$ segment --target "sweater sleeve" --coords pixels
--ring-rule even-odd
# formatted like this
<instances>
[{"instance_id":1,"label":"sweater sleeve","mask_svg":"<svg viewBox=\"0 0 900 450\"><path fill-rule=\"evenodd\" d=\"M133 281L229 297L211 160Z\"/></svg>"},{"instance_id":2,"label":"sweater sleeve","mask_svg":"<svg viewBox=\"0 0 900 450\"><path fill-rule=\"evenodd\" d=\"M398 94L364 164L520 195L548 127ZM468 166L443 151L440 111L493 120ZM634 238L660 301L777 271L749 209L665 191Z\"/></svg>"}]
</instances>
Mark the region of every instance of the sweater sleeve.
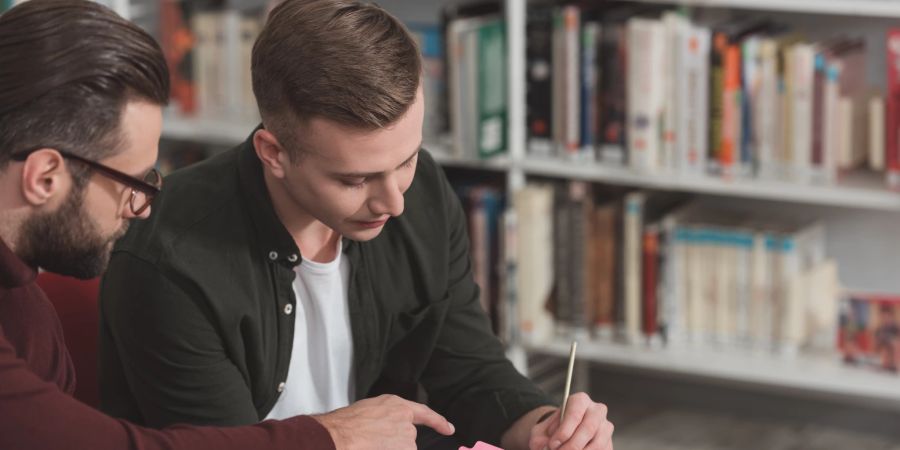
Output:
<instances>
[{"instance_id":1,"label":"sweater sleeve","mask_svg":"<svg viewBox=\"0 0 900 450\"><path fill-rule=\"evenodd\" d=\"M0 449L54 450L61 448L87 448L98 450L214 449L218 450L271 449L319 450L336 448L327 430L312 417L300 416L284 421L268 421L252 426L227 428L175 426L160 430L145 429L107 416L62 393L55 385L42 381L28 369L24 361L17 358L12 347L0 331Z\"/></svg>"}]
</instances>

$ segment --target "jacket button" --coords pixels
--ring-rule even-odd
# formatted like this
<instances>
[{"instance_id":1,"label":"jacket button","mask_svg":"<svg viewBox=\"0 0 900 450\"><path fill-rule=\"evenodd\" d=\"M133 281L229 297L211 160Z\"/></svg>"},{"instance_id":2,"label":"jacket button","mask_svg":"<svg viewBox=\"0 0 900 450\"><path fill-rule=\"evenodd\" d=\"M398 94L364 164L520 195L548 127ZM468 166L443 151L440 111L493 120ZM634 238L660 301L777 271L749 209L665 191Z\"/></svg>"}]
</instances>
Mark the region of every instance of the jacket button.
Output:
<instances>
[{"instance_id":1,"label":"jacket button","mask_svg":"<svg viewBox=\"0 0 900 450\"><path fill-rule=\"evenodd\" d=\"M284 390L286 385L285 382L280 382L277 387L277 391L278 393L282 393Z\"/></svg>"},{"instance_id":2,"label":"jacket button","mask_svg":"<svg viewBox=\"0 0 900 450\"><path fill-rule=\"evenodd\" d=\"M299 257L295 254L291 254L288 258L288 261L292 263L297 262L298 258Z\"/></svg>"},{"instance_id":3,"label":"jacket button","mask_svg":"<svg viewBox=\"0 0 900 450\"><path fill-rule=\"evenodd\" d=\"M289 315L292 313L293 309L293 305L291 304L286 304L284 307L284 314Z\"/></svg>"},{"instance_id":4,"label":"jacket button","mask_svg":"<svg viewBox=\"0 0 900 450\"><path fill-rule=\"evenodd\" d=\"M278 253L274 251L271 251L268 256L269 256L269 259L273 261L277 260L278 256Z\"/></svg>"}]
</instances>

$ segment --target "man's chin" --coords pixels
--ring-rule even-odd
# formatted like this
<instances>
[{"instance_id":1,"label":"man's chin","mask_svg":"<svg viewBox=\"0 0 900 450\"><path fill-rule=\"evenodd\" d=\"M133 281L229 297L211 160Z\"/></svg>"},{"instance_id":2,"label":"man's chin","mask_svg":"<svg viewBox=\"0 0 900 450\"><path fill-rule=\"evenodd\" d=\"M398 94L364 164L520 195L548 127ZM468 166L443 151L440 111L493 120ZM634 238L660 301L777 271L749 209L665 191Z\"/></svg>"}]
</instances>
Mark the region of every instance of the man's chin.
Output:
<instances>
[{"instance_id":1,"label":"man's chin","mask_svg":"<svg viewBox=\"0 0 900 450\"><path fill-rule=\"evenodd\" d=\"M360 242L364 242L369 241L377 237L382 231L384 227L382 227L367 229L359 229L347 230L342 233L342 236L354 241Z\"/></svg>"}]
</instances>

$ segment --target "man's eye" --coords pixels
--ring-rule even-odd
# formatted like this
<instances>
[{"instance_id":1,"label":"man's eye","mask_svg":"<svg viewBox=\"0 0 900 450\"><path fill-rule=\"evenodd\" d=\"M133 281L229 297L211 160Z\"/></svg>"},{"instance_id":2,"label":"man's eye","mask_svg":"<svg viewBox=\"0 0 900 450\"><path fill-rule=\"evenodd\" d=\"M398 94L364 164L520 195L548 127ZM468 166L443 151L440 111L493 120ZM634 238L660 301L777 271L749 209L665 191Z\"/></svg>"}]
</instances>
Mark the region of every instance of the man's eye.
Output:
<instances>
[{"instance_id":1,"label":"man's eye","mask_svg":"<svg viewBox=\"0 0 900 450\"><path fill-rule=\"evenodd\" d=\"M366 184L367 180L364 178L359 178L357 179L342 179L341 181L344 186L351 188L361 188Z\"/></svg>"}]
</instances>

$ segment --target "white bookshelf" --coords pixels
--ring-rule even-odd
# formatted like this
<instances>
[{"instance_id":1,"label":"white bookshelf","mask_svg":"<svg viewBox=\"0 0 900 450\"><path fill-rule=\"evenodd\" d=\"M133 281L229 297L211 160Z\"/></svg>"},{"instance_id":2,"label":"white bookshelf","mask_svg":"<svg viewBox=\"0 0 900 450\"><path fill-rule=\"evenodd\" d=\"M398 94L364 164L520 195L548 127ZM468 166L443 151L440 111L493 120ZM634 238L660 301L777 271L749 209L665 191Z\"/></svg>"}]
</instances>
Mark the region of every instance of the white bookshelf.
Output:
<instances>
[{"instance_id":1,"label":"white bookshelf","mask_svg":"<svg viewBox=\"0 0 900 450\"><path fill-rule=\"evenodd\" d=\"M574 163L555 159L531 159L522 160L521 165L526 174L584 180L601 183L641 188L773 201L791 203L890 211L900 211L900 194L887 190L882 176L853 176L836 185L817 185L753 179L737 179L732 181L710 176L688 176L666 172L642 174L628 168L597 164Z\"/></svg>"},{"instance_id":2,"label":"white bookshelf","mask_svg":"<svg viewBox=\"0 0 900 450\"><path fill-rule=\"evenodd\" d=\"M657 4L670 4L700 7L744 9L751 10L833 15L865 17L900 18L900 2L893 0L668 0L629 0L635 2Z\"/></svg>"},{"instance_id":3,"label":"white bookshelf","mask_svg":"<svg viewBox=\"0 0 900 450\"><path fill-rule=\"evenodd\" d=\"M738 199L764 200L778 208L797 208L801 213L829 211L828 236L857 243L861 236L878 242L876 250L869 243L850 246L856 248L868 248L874 259L859 258L859 252L854 249L836 257L849 269L851 279L861 279L864 271L883 279L877 289L893 292L897 290L896 274L881 269L892 262L900 252L895 231L900 211L900 193L888 191L882 177L854 177L832 186L819 186L760 180L726 180L708 177L690 177L672 174L641 174L630 169L557 160L535 159L526 156L523 122L510 123L510 192L522 184L512 181L534 176L584 180L613 185L684 192ZM586 360L636 369L683 375L703 379L749 384L773 390L815 393L883 403L895 410L900 410L900 377L846 367L831 359L814 359L803 357L793 360L712 351L661 349L589 342L579 344L579 357ZM831 15L837 18L900 18L900 0L630 0L634 2L716 8ZM509 35L509 64L511 76L509 94L511 111L525 110L525 75L524 22L529 4L528 0L505 0ZM541 353L567 357L570 342L555 341L539 344L523 345L510 350L510 354ZM893 255L885 259L878 255Z\"/></svg>"},{"instance_id":4,"label":"white bookshelf","mask_svg":"<svg viewBox=\"0 0 900 450\"><path fill-rule=\"evenodd\" d=\"M691 348L653 348L641 345L629 345L595 341L579 341L577 359L609 365L650 371L671 375L685 376L766 389L784 390L794 394L833 397L870 404L877 404L900 411L900 375L879 372L869 369L845 366L836 358L803 356L792 359L722 350ZM555 340L538 345L526 345L525 350L562 357L568 357L570 341Z\"/></svg>"}]
</instances>

